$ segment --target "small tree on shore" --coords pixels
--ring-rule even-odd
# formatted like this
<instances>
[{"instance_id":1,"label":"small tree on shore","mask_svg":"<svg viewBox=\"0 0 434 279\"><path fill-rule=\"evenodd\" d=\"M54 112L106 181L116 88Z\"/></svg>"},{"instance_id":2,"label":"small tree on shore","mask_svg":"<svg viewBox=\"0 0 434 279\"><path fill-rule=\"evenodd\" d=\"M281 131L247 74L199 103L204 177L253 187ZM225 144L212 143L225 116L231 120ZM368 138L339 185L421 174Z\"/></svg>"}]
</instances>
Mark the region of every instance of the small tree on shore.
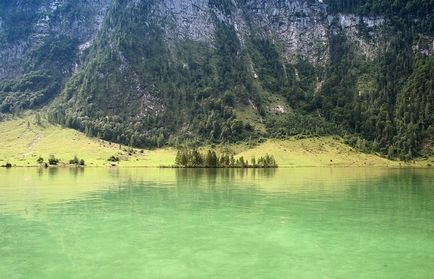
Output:
<instances>
[{"instance_id":1,"label":"small tree on shore","mask_svg":"<svg viewBox=\"0 0 434 279\"><path fill-rule=\"evenodd\" d=\"M77 156L74 156L74 158L68 162L72 165L78 165L80 161L79 160Z\"/></svg>"},{"instance_id":2,"label":"small tree on shore","mask_svg":"<svg viewBox=\"0 0 434 279\"><path fill-rule=\"evenodd\" d=\"M50 155L48 161L49 165L55 166L58 165L59 161L59 159L55 158L55 156L54 155Z\"/></svg>"}]
</instances>

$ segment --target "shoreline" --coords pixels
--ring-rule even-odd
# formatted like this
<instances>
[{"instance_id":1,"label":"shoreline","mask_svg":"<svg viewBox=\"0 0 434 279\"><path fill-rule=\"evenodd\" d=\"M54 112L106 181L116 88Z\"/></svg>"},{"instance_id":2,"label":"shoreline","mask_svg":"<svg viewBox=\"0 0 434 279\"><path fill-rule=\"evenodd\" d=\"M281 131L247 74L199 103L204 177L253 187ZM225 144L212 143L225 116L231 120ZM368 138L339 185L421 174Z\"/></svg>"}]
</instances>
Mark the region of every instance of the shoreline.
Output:
<instances>
[{"instance_id":1,"label":"shoreline","mask_svg":"<svg viewBox=\"0 0 434 279\"><path fill-rule=\"evenodd\" d=\"M87 168L101 167L124 168L173 168L178 150L172 147L167 147L151 150L132 148L95 138L90 138L80 132L44 121L43 125L38 125L31 115L25 118L16 118L11 120L0 122L0 131L3 135L0 139L0 165L11 163L13 167L27 167L36 168L40 166L37 162L39 157L43 157L45 163L51 155L60 160L60 168L70 168L67 162L76 157L84 160ZM261 142L251 143L247 142L230 144L206 145L198 148L199 153L212 150L219 154L232 154L236 160L242 157L250 162L254 158L268 154L273 156L279 168L283 169L296 168L397 168L432 168L434 164L434 155L422 158L416 158L408 162L389 160L377 154L363 153L344 143L341 138L327 136L302 138L292 137L284 139L268 139ZM111 166L108 159L112 157L120 158L119 166ZM34 132L28 131L29 124Z\"/></svg>"},{"instance_id":2,"label":"shoreline","mask_svg":"<svg viewBox=\"0 0 434 279\"><path fill-rule=\"evenodd\" d=\"M45 168L46 167L34 166L30 165L28 166L22 165L18 165L10 167L0 167L0 169L8 170L13 169L39 169L43 170L58 169L66 170L64 169L75 170L94 169L98 168L115 169L171 169L175 170L180 169L189 169L212 170L271 170L284 169L307 168L316 168L321 169L325 168L332 169L357 168L389 169L434 169L434 166L414 165L403 165L399 166L395 165L336 165L295 165L291 166L287 165L275 167L244 167L246 168L238 167L193 167L179 167L161 166L139 165L113 166L95 165L91 166L79 167L59 166L55 167L53 166Z\"/></svg>"}]
</instances>

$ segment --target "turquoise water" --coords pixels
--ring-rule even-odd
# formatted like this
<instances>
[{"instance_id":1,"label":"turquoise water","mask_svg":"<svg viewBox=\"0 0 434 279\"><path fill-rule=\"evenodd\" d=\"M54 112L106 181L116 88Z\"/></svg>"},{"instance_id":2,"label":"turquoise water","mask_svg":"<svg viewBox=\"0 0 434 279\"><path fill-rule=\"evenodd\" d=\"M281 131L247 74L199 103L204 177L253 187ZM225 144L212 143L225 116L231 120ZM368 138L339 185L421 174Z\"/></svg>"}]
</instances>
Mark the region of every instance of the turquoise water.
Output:
<instances>
[{"instance_id":1,"label":"turquoise water","mask_svg":"<svg viewBox=\"0 0 434 279\"><path fill-rule=\"evenodd\" d=\"M0 278L294 278L434 278L434 174L432 170L331 169L225 170L119 169L100 168L79 170L60 169L56 170L18 169L0 170Z\"/></svg>"}]
</instances>

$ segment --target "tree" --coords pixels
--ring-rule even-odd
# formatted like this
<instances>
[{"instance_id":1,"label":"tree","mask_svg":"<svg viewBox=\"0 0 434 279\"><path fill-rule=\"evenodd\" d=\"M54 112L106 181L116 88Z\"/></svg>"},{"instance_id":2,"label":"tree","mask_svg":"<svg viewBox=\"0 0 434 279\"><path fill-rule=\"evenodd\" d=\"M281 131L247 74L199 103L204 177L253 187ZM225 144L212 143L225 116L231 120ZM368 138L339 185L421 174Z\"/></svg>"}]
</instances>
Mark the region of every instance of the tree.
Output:
<instances>
[{"instance_id":1,"label":"tree","mask_svg":"<svg viewBox=\"0 0 434 279\"><path fill-rule=\"evenodd\" d=\"M49 165L55 166L58 165L59 161L59 159L55 158L55 156L54 155L50 155L48 161Z\"/></svg>"},{"instance_id":2,"label":"tree","mask_svg":"<svg viewBox=\"0 0 434 279\"><path fill-rule=\"evenodd\" d=\"M390 160L394 158L395 156L395 150L393 146L389 146L388 149L387 158Z\"/></svg>"},{"instance_id":3,"label":"tree","mask_svg":"<svg viewBox=\"0 0 434 279\"><path fill-rule=\"evenodd\" d=\"M193 166L197 167L198 166L202 166L204 162L204 161L200 153L195 149L192 152L192 162L191 162Z\"/></svg>"},{"instance_id":4,"label":"tree","mask_svg":"<svg viewBox=\"0 0 434 279\"><path fill-rule=\"evenodd\" d=\"M211 167L212 163L212 154L211 150L208 150L207 154L205 158L205 166L207 167Z\"/></svg>"},{"instance_id":5,"label":"tree","mask_svg":"<svg viewBox=\"0 0 434 279\"><path fill-rule=\"evenodd\" d=\"M179 149L177 152L177 154L175 160L175 165L179 166L181 165L181 161L182 153Z\"/></svg>"},{"instance_id":6,"label":"tree","mask_svg":"<svg viewBox=\"0 0 434 279\"><path fill-rule=\"evenodd\" d=\"M252 167L256 167L256 161L255 157L252 157L251 161L251 165Z\"/></svg>"},{"instance_id":7,"label":"tree","mask_svg":"<svg viewBox=\"0 0 434 279\"><path fill-rule=\"evenodd\" d=\"M234 167L236 162L236 161L233 155L231 155L230 160L230 164L229 165L230 167Z\"/></svg>"},{"instance_id":8,"label":"tree","mask_svg":"<svg viewBox=\"0 0 434 279\"><path fill-rule=\"evenodd\" d=\"M163 134L161 133L160 133L157 139L157 147L162 147L164 144L165 138Z\"/></svg>"},{"instance_id":9,"label":"tree","mask_svg":"<svg viewBox=\"0 0 434 279\"><path fill-rule=\"evenodd\" d=\"M79 160L77 156L74 156L74 158L68 162L72 165L78 165L80 161Z\"/></svg>"},{"instance_id":10,"label":"tree","mask_svg":"<svg viewBox=\"0 0 434 279\"><path fill-rule=\"evenodd\" d=\"M238 165L239 167L244 168L246 167L246 164L243 156L241 156L238 160L239 164Z\"/></svg>"},{"instance_id":11,"label":"tree","mask_svg":"<svg viewBox=\"0 0 434 279\"><path fill-rule=\"evenodd\" d=\"M119 162L120 161L119 157L113 155L107 159L109 160L107 161L112 162Z\"/></svg>"},{"instance_id":12,"label":"tree","mask_svg":"<svg viewBox=\"0 0 434 279\"><path fill-rule=\"evenodd\" d=\"M43 164L44 163L44 159L41 157L40 156L37 160L38 165L39 164Z\"/></svg>"},{"instance_id":13,"label":"tree","mask_svg":"<svg viewBox=\"0 0 434 279\"><path fill-rule=\"evenodd\" d=\"M210 167L218 167L218 160L217 155L215 151L211 151L211 158Z\"/></svg>"}]
</instances>

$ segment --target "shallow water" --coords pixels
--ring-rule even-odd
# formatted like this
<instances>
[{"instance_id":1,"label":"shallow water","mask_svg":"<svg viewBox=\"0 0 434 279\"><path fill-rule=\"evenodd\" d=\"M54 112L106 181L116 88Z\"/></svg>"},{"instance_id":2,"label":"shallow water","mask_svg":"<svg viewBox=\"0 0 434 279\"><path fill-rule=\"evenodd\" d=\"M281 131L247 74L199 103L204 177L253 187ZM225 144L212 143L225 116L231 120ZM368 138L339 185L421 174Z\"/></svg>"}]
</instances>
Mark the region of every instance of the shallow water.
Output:
<instances>
[{"instance_id":1,"label":"shallow water","mask_svg":"<svg viewBox=\"0 0 434 279\"><path fill-rule=\"evenodd\" d=\"M434 278L434 172L430 170L336 169L219 170L125 169L20 169L0 170L0 278L294 278Z\"/></svg>"}]
</instances>

